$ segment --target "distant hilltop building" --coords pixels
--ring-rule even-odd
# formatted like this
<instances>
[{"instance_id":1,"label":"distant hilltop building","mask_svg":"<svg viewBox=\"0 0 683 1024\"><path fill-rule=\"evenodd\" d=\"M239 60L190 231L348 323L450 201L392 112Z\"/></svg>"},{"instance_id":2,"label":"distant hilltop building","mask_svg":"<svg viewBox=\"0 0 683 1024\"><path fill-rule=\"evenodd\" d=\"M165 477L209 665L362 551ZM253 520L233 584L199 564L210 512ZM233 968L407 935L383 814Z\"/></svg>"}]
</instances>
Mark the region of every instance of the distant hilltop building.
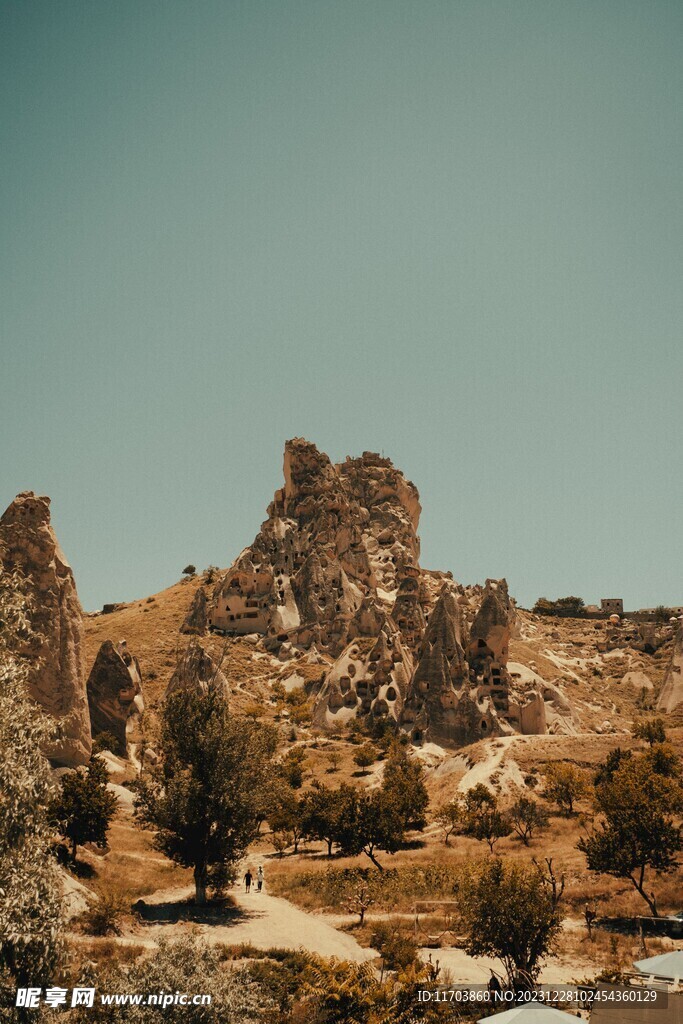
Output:
<instances>
[{"instance_id":1,"label":"distant hilltop building","mask_svg":"<svg viewBox=\"0 0 683 1024\"><path fill-rule=\"evenodd\" d=\"M608 614L617 614L622 615L624 611L623 599L614 598L608 599L603 598L601 601L601 612Z\"/></svg>"}]
</instances>

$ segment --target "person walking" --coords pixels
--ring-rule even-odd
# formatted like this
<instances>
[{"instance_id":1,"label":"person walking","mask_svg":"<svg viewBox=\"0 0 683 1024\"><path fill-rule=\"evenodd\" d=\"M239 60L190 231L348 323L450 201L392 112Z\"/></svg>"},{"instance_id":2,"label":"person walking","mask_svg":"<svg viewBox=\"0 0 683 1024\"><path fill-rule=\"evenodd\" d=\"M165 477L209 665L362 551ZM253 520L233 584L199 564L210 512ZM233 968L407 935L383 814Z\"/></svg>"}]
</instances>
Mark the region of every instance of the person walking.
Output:
<instances>
[{"instance_id":1,"label":"person walking","mask_svg":"<svg viewBox=\"0 0 683 1024\"><path fill-rule=\"evenodd\" d=\"M257 873L257 891L260 892L262 891L264 876L263 867L259 865Z\"/></svg>"},{"instance_id":2,"label":"person walking","mask_svg":"<svg viewBox=\"0 0 683 1024\"><path fill-rule=\"evenodd\" d=\"M249 868L244 876L245 888L247 894L250 890L253 876Z\"/></svg>"}]
</instances>

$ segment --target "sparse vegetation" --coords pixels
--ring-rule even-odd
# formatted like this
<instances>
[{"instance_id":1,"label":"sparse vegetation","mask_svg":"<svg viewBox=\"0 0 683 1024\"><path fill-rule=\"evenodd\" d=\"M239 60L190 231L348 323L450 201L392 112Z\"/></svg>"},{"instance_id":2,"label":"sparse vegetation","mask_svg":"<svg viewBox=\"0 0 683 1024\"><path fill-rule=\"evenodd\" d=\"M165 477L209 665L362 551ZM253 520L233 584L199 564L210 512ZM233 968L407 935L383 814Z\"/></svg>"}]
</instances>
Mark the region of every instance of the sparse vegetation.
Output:
<instances>
[{"instance_id":1,"label":"sparse vegetation","mask_svg":"<svg viewBox=\"0 0 683 1024\"><path fill-rule=\"evenodd\" d=\"M117 799L107 788L108 772L104 762L94 755L85 769L79 769L67 774L62 778L60 792L51 807L51 815L62 836L70 842L72 862L76 860L78 845L88 842L100 847L106 846L107 834L118 803Z\"/></svg>"}]
</instances>

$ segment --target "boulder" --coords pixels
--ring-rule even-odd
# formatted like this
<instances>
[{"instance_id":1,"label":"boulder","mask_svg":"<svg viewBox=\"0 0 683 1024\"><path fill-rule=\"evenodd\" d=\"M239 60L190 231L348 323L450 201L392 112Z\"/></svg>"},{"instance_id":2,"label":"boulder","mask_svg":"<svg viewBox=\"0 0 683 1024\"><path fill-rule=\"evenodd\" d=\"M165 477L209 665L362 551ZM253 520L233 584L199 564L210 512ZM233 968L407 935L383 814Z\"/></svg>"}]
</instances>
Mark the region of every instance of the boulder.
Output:
<instances>
[{"instance_id":1,"label":"boulder","mask_svg":"<svg viewBox=\"0 0 683 1024\"><path fill-rule=\"evenodd\" d=\"M208 623L208 600L206 591L203 586L200 586L195 593L184 620L180 627L180 633L187 634L201 635L206 631Z\"/></svg>"},{"instance_id":2,"label":"boulder","mask_svg":"<svg viewBox=\"0 0 683 1024\"><path fill-rule=\"evenodd\" d=\"M166 697L180 689L193 689L200 693L205 694L215 688L227 697L229 693L229 686L226 677L198 641L193 639L186 650L181 656L166 689Z\"/></svg>"},{"instance_id":3,"label":"boulder","mask_svg":"<svg viewBox=\"0 0 683 1024\"><path fill-rule=\"evenodd\" d=\"M21 649L30 659L29 692L48 714L58 721L62 737L44 751L55 765L74 766L84 764L89 760L91 751L90 721L84 671L82 643L82 612L72 571L57 541L50 519L50 498L27 491L18 495L0 519L0 564L5 571L18 570L26 579L26 591L31 603L31 621L36 637L30 650Z\"/></svg>"},{"instance_id":4,"label":"boulder","mask_svg":"<svg viewBox=\"0 0 683 1024\"><path fill-rule=\"evenodd\" d=\"M101 645L87 681L87 691L93 740L99 733L110 733L117 740L117 749L113 752L127 756L130 752L130 744L136 742L140 717L144 709L141 675L138 660L130 654L124 640L115 645L110 639Z\"/></svg>"}]
</instances>

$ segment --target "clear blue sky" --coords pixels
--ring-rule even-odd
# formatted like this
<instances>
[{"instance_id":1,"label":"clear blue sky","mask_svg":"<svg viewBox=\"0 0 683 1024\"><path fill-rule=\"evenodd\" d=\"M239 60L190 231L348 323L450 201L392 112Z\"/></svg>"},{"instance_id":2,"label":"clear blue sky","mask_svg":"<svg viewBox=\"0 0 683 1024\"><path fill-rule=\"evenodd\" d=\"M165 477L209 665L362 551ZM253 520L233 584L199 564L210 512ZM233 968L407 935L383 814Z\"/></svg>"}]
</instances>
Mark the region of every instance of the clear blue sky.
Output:
<instances>
[{"instance_id":1,"label":"clear blue sky","mask_svg":"<svg viewBox=\"0 0 683 1024\"><path fill-rule=\"evenodd\" d=\"M629 605L682 602L683 238L682 210L683 6L678 2L611 0L251 0L19 1L0 3L1 153L1 506L25 488L52 495L55 524L87 608L146 595L176 580L186 563L227 565L254 536L280 478L284 439L304 435L336 459L365 450L383 450L420 487L423 563L469 583L504 574L522 604L542 595L623 596Z\"/></svg>"}]
</instances>

